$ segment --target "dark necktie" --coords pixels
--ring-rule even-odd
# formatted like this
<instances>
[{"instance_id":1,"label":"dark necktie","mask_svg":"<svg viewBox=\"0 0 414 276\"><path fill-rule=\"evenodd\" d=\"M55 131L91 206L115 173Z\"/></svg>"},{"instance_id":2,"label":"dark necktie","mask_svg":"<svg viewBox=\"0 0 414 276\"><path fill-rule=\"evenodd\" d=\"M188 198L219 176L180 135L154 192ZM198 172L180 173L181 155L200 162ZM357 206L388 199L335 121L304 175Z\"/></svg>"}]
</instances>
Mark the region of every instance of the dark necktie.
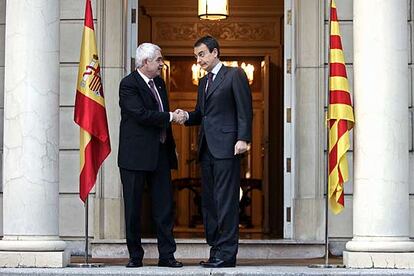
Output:
<instances>
[{"instance_id":1,"label":"dark necktie","mask_svg":"<svg viewBox=\"0 0 414 276\"><path fill-rule=\"evenodd\" d=\"M210 72L207 75L207 86L205 92L207 96L209 92L211 90L210 88L213 82L213 79L214 73Z\"/></svg>"},{"instance_id":2,"label":"dark necktie","mask_svg":"<svg viewBox=\"0 0 414 276\"><path fill-rule=\"evenodd\" d=\"M162 104L157 94L153 80L149 80L148 84L149 84L152 95L156 100L157 102L158 107L158 111L162 112L164 111L163 108ZM165 142L166 138L166 129L164 128L162 128L160 134L160 142L163 143Z\"/></svg>"}]
</instances>

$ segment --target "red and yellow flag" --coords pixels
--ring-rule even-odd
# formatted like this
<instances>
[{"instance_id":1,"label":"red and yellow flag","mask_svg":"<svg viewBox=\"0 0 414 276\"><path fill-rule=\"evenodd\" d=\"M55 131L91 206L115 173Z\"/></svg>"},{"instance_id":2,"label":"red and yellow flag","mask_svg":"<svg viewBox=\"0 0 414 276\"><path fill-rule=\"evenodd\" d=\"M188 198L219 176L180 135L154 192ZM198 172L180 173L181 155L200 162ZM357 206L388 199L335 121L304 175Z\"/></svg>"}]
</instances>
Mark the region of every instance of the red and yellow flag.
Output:
<instances>
[{"instance_id":1,"label":"red and yellow flag","mask_svg":"<svg viewBox=\"0 0 414 276\"><path fill-rule=\"evenodd\" d=\"M111 151L104 97L95 37L92 11L91 4L91 0L86 0L85 16L80 58L78 73L74 120L80 127L80 199L85 202L90 191L94 186L99 168Z\"/></svg>"},{"instance_id":2,"label":"red and yellow flag","mask_svg":"<svg viewBox=\"0 0 414 276\"><path fill-rule=\"evenodd\" d=\"M346 71L336 8L335 1L331 0L330 25L329 70L329 97L328 116L329 138L328 171L329 175L328 180L328 195L332 212L336 214L340 213L344 207L344 190L343 185L348 179L348 164L346 154L350 146L350 139L349 134L354 124L354 116Z\"/></svg>"}]
</instances>

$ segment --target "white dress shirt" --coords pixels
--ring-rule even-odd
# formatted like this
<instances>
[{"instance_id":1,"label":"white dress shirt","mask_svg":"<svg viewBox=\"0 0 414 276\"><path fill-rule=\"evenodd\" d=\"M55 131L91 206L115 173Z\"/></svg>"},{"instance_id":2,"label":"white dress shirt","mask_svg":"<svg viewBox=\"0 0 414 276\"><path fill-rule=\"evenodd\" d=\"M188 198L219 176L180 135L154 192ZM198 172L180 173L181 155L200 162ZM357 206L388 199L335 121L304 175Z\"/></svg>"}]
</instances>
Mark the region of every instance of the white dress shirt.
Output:
<instances>
[{"instance_id":1,"label":"white dress shirt","mask_svg":"<svg viewBox=\"0 0 414 276\"><path fill-rule=\"evenodd\" d=\"M137 71L144 80L148 87L151 89L150 84L149 86L149 81L154 79L150 79L138 69L137 70ZM154 85L155 91L156 91L156 95L160 103L162 103L162 101L158 91L156 85ZM170 123L172 120L173 116L172 112L169 112L170 118ZM163 104L161 104L161 110L164 111ZM155 82L153 83L155 84Z\"/></svg>"}]
</instances>

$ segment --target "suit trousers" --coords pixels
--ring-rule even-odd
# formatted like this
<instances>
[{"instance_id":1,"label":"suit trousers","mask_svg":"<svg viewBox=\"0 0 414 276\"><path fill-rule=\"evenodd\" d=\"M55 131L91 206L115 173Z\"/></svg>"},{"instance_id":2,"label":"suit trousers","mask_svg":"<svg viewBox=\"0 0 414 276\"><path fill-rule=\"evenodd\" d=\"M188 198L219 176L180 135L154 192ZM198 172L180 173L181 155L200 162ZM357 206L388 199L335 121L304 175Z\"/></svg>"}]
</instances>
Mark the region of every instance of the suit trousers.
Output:
<instances>
[{"instance_id":1,"label":"suit trousers","mask_svg":"<svg viewBox=\"0 0 414 276\"><path fill-rule=\"evenodd\" d=\"M156 234L158 243L159 259L171 259L176 249L176 244L173 235L174 216L173 213L173 192L170 169L168 158L168 153L166 145L160 143L160 147L157 167L155 171L137 171L124 169L120 168L120 174L123 187L124 204L125 210L126 238L130 258L138 260L142 260L144 253L141 243L141 220L142 197L145 183L147 183L151 191L152 211L153 218L156 228Z\"/></svg>"},{"instance_id":2,"label":"suit trousers","mask_svg":"<svg viewBox=\"0 0 414 276\"><path fill-rule=\"evenodd\" d=\"M208 148L207 142L203 138L200 152L200 156L202 179L202 205L203 219L207 243L211 246L210 251L210 257L214 257L225 261L234 262L238 251L239 227L239 205L240 183L240 160L239 155L229 159L218 159L213 156Z\"/></svg>"}]
</instances>

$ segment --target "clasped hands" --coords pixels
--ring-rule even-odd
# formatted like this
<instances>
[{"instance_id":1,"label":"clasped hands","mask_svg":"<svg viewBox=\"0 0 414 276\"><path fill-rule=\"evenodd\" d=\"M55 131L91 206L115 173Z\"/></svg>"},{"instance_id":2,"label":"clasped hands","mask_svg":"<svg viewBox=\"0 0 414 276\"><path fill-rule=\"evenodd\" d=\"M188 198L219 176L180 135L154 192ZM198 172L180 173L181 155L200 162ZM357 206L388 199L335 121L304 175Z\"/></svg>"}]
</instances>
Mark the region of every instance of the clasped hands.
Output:
<instances>
[{"instance_id":1,"label":"clasped hands","mask_svg":"<svg viewBox=\"0 0 414 276\"><path fill-rule=\"evenodd\" d=\"M185 123L186 120L187 122L187 112L183 110L179 109L177 109L173 112L173 116L172 121L176 123L181 124L181 125Z\"/></svg>"}]
</instances>

